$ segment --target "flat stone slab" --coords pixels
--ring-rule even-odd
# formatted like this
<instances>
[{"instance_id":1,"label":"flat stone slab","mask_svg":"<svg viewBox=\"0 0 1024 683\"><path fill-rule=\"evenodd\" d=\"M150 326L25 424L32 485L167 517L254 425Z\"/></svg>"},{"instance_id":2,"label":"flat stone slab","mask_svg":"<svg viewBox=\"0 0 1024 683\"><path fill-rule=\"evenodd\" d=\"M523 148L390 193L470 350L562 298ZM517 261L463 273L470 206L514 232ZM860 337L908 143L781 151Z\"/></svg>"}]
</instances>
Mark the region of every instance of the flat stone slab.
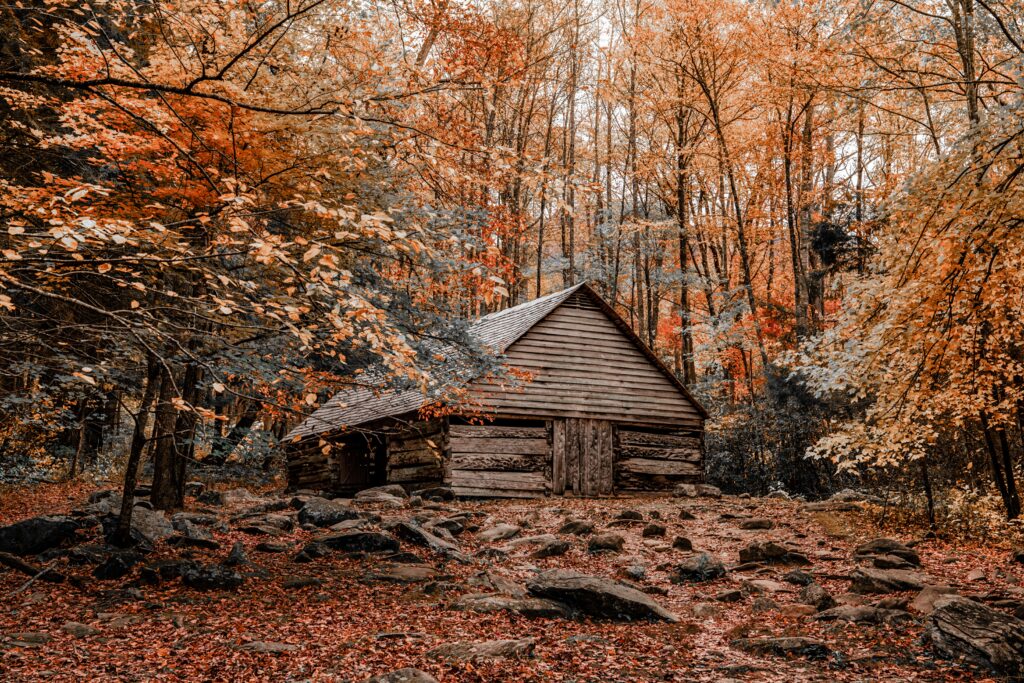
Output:
<instances>
[{"instance_id":1,"label":"flat stone slab","mask_svg":"<svg viewBox=\"0 0 1024 683\"><path fill-rule=\"evenodd\" d=\"M585 614L598 618L620 621L645 620L677 622L678 617L660 605L643 592L612 580L567 570L551 570L543 572L527 583L527 588L532 595L561 602Z\"/></svg>"}]
</instances>

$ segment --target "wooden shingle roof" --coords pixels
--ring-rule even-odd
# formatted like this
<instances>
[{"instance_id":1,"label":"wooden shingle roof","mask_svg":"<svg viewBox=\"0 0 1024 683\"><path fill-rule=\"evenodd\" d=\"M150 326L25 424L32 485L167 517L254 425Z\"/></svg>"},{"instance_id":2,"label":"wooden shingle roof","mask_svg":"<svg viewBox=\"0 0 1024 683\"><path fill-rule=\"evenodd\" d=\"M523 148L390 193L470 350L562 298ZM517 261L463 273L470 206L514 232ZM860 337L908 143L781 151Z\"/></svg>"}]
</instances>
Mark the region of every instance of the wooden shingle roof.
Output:
<instances>
[{"instance_id":1,"label":"wooden shingle roof","mask_svg":"<svg viewBox=\"0 0 1024 683\"><path fill-rule=\"evenodd\" d=\"M286 437L287 442L347 427L352 427L378 419L413 412L443 397L445 387L436 388L433 393L425 392L419 387L397 389L362 386L342 390L307 418ZM506 349L578 290L587 286L581 283L568 288L480 318L470 326L470 334L483 346L496 355L504 353ZM459 349L449 345L440 351L446 358L446 362L458 362ZM373 377L367 377L367 382L372 383Z\"/></svg>"}]
</instances>

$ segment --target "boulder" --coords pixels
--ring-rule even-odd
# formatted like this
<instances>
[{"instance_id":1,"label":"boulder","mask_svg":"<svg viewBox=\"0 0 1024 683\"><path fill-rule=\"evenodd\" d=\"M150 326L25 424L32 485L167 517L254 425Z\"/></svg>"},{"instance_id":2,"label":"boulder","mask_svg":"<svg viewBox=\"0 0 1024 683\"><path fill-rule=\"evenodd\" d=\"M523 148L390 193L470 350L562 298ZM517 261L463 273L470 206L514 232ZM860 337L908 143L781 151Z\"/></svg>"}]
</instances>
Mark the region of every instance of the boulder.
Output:
<instances>
[{"instance_id":1,"label":"boulder","mask_svg":"<svg viewBox=\"0 0 1024 683\"><path fill-rule=\"evenodd\" d=\"M939 599L949 595L956 595L956 590L950 586L938 585L930 585L922 589L909 604L909 609L917 613L924 615L930 614L935 608L935 606Z\"/></svg>"},{"instance_id":2,"label":"boulder","mask_svg":"<svg viewBox=\"0 0 1024 683\"><path fill-rule=\"evenodd\" d=\"M206 565L194 563L182 567L181 574L182 581L185 585L198 590L210 590L233 589L242 585L244 578L241 574L227 567L220 565Z\"/></svg>"},{"instance_id":3,"label":"boulder","mask_svg":"<svg viewBox=\"0 0 1024 683\"><path fill-rule=\"evenodd\" d=\"M794 585L805 586L811 585L815 580L813 575L801 569L795 569L788 572L782 576L782 580Z\"/></svg>"},{"instance_id":4,"label":"boulder","mask_svg":"<svg viewBox=\"0 0 1024 683\"><path fill-rule=\"evenodd\" d=\"M975 664L992 670L1000 675L1017 677L1024 674L1024 621L971 600L958 596L947 596L936 601L934 610L927 616L925 633L937 653L942 656L955 659L966 659Z\"/></svg>"},{"instance_id":5,"label":"boulder","mask_svg":"<svg viewBox=\"0 0 1024 683\"><path fill-rule=\"evenodd\" d=\"M370 488L362 490L355 494L354 500L373 500L379 498L381 495L405 500L409 497L406 491L401 485L395 484L390 484Z\"/></svg>"},{"instance_id":6,"label":"boulder","mask_svg":"<svg viewBox=\"0 0 1024 683\"><path fill-rule=\"evenodd\" d=\"M852 572L850 592L861 594L886 593L908 591L919 591L923 589L925 582L925 577L918 573L906 570L893 569L889 570L866 568L858 568Z\"/></svg>"},{"instance_id":7,"label":"boulder","mask_svg":"<svg viewBox=\"0 0 1024 683\"><path fill-rule=\"evenodd\" d=\"M477 539L484 542L493 542L511 539L519 534L522 530L520 526L504 523L500 523L482 531L477 534Z\"/></svg>"},{"instance_id":8,"label":"boulder","mask_svg":"<svg viewBox=\"0 0 1024 683\"><path fill-rule=\"evenodd\" d=\"M747 530L770 530L775 526L773 521L765 518L752 518L740 520L738 525L740 529Z\"/></svg>"},{"instance_id":9,"label":"boulder","mask_svg":"<svg viewBox=\"0 0 1024 683\"><path fill-rule=\"evenodd\" d=\"M424 500L429 501L451 501L455 498L454 493L450 487L430 487L418 490L414 492Z\"/></svg>"},{"instance_id":10,"label":"boulder","mask_svg":"<svg viewBox=\"0 0 1024 683\"><path fill-rule=\"evenodd\" d=\"M921 562L919 554L911 548L893 539L885 538L876 538L857 547L854 552L854 556L884 556L888 555L898 557L916 567L920 566Z\"/></svg>"},{"instance_id":11,"label":"boulder","mask_svg":"<svg viewBox=\"0 0 1024 683\"><path fill-rule=\"evenodd\" d=\"M142 559L142 554L132 551L126 551L113 553L102 563L95 568L92 575L99 580L115 580L123 577L129 573L135 565L139 563Z\"/></svg>"},{"instance_id":12,"label":"boulder","mask_svg":"<svg viewBox=\"0 0 1024 683\"><path fill-rule=\"evenodd\" d=\"M372 676L363 680L362 683L438 683L437 679L424 671L410 667L406 667L388 673Z\"/></svg>"},{"instance_id":13,"label":"boulder","mask_svg":"<svg viewBox=\"0 0 1024 683\"><path fill-rule=\"evenodd\" d=\"M646 538L663 537L667 534L667 527L663 525L655 523L649 523L642 531L642 537Z\"/></svg>"},{"instance_id":14,"label":"boulder","mask_svg":"<svg viewBox=\"0 0 1024 683\"><path fill-rule=\"evenodd\" d=\"M540 544L531 554L531 557L539 559L564 555L569 550L571 546L569 542L561 539L557 539Z\"/></svg>"},{"instance_id":15,"label":"boulder","mask_svg":"<svg viewBox=\"0 0 1024 683\"><path fill-rule=\"evenodd\" d=\"M638 511L632 510L622 510L615 518L619 520L640 521L644 520L643 514Z\"/></svg>"},{"instance_id":16,"label":"boulder","mask_svg":"<svg viewBox=\"0 0 1024 683\"><path fill-rule=\"evenodd\" d=\"M393 564L366 575L366 580L372 582L379 582L405 584L419 583L434 580L437 576L436 570L429 565L415 564Z\"/></svg>"},{"instance_id":17,"label":"boulder","mask_svg":"<svg viewBox=\"0 0 1024 683\"><path fill-rule=\"evenodd\" d=\"M313 497L308 499L299 511L298 520L300 524L309 524L322 528L329 527L345 520L356 519L360 517L359 513L347 505L318 497Z\"/></svg>"},{"instance_id":18,"label":"boulder","mask_svg":"<svg viewBox=\"0 0 1024 683\"><path fill-rule=\"evenodd\" d=\"M407 521L402 521L392 526L391 531L400 539L423 547L465 563L470 561L459 549L454 543L441 538L418 525Z\"/></svg>"},{"instance_id":19,"label":"boulder","mask_svg":"<svg viewBox=\"0 0 1024 683\"><path fill-rule=\"evenodd\" d=\"M332 550L348 552L383 552L394 553L399 551L400 545L398 539L388 533L364 531L349 531L314 538L312 542Z\"/></svg>"},{"instance_id":20,"label":"boulder","mask_svg":"<svg viewBox=\"0 0 1024 683\"><path fill-rule=\"evenodd\" d=\"M456 610L487 614L501 612L511 612L530 618L574 618L574 612L568 606L557 601L534 597L519 598L507 595L481 594L465 594L452 603L452 608Z\"/></svg>"},{"instance_id":21,"label":"boulder","mask_svg":"<svg viewBox=\"0 0 1024 683\"><path fill-rule=\"evenodd\" d=\"M237 540L233 545L227 557L224 562L224 566L234 566L243 565L248 563L248 559L245 553L244 544Z\"/></svg>"},{"instance_id":22,"label":"boulder","mask_svg":"<svg viewBox=\"0 0 1024 683\"><path fill-rule=\"evenodd\" d=\"M165 581L169 581L180 577L185 568L194 564L191 560L163 560L142 567L140 571L140 579L142 583L149 585L157 585Z\"/></svg>"},{"instance_id":23,"label":"boulder","mask_svg":"<svg viewBox=\"0 0 1024 683\"><path fill-rule=\"evenodd\" d=\"M816 619L824 621L844 621L862 624L877 624L896 623L902 621L909 621L914 618L906 611L880 608L875 606L842 605L818 612Z\"/></svg>"},{"instance_id":24,"label":"boulder","mask_svg":"<svg viewBox=\"0 0 1024 683\"><path fill-rule=\"evenodd\" d=\"M591 521L580 519L569 519L563 524L558 531L559 534L570 534L579 536L586 535L593 533L595 526Z\"/></svg>"},{"instance_id":25,"label":"boulder","mask_svg":"<svg viewBox=\"0 0 1024 683\"><path fill-rule=\"evenodd\" d=\"M673 541L672 546L675 549L685 551L692 551L693 547L692 541L688 538L683 536L676 536Z\"/></svg>"},{"instance_id":26,"label":"boulder","mask_svg":"<svg viewBox=\"0 0 1024 683\"><path fill-rule=\"evenodd\" d=\"M724 564L717 558L706 552L701 552L685 558L674 567L670 574L670 579L673 583L704 582L711 581L725 576L726 572Z\"/></svg>"},{"instance_id":27,"label":"boulder","mask_svg":"<svg viewBox=\"0 0 1024 683\"><path fill-rule=\"evenodd\" d=\"M825 588L818 584L813 583L800 590L799 599L801 603L813 606L819 611L824 611L832 608L837 605L837 601L833 597Z\"/></svg>"},{"instance_id":28,"label":"boulder","mask_svg":"<svg viewBox=\"0 0 1024 683\"><path fill-rule=\"evenodd\" d=\"M527 588L532 595L561 602L578 611L593 617L618 621L646 620L675 622L679 619L641 591L608 579L583 574L569 570L549 570L541 573L527 584Z\"/></svg>"},{"instance_id":29,"label":"boulder","mask_svg":"<svg viewBox=\"0 0 1024 683\"><path fill-rule=\"evenodd\" d=\"M881 505L884 504L884 500L880 497L853 490L848 488L840 491L830 497L828 501L849 503L858 502L864 502Z\"/></svg>"},{"instance_id":30,"label":"boulder","mask_svg":"<svg viewBox=\"0 0 1024 683\"><path fill-rule=\"evenodd\" d=\"M607 551L616 553L621 552L624 546L625 540L621 535L613 533L604 533L595 535L591 538L588 544L588 551L592 553Z\"/></svg>"},{"instance_id":31,"label":"boulder","mask_svg":"<svg viewBox=\"0 0 1024 683\"><path fill-rule=\"evenodd\" d=\"M753 543L740 550L739 557L741 563L758 562L769 564L796 565L806 566L810 564L810 560L803 554L771 541Z\"/></svg>"},{"instance_id":32,"label":"boulder","mask_svg":"<svg viewBox=\"0 0 1024 683\"><path fill-rule=\"evenodd\" d=\"M688 521L697 519L695 515L685 508L681 508L679 511L678 516L680 520Z\"/></svg>"},{"instance_id":33,"label":"boulder","mask_svg":"<svg viewBox=\"0 0 1024 683\"><path fill-rule=\"evenodd\" d=\"M41 516L20 521L8 526L0 527L0 551L21 556L35 555L49 549L61 546L70 541L75 540L79 524L70 517L60 516Z\"/></svg>"},{"instance_id":34,"label":"boulder","mask_svg":"<svg viewBox=\"0 0 1024 683\"><path fill-rule=\"evenodd\" d=\"M532 657L536 642L536 638L524 638L516 640L498 640L479 642L456 642L443 644L427 652L427 657L434 659L442 659L452 661L468 661L507 658Z\"/></svg>"},{"instance_id":35,"label":"boulder","mask_svg":"<svg viewBox=\"0 0 1024 683\"><path fill-rule=\"evenodd\" d=\"M693 498L698 497L721 498L722 494L721 490L717 487L705 484L678 484L673 491L673 496L678 497Z\"/></svg>"},{"instance_id":36,"label":"boulder","mask_svg":"<svg viewBox=\"0 0 1024 683\"><path fill-rule=\"evenodd\" d=\"M772 655L782 657L796 656L814 660L827 658L832 654L832 650L822 641L805 637L795 636L793 637L778 637L744 638L733 640L730 644L736 648L749 653L759 655Z\"/></svg>"}]
</instances>

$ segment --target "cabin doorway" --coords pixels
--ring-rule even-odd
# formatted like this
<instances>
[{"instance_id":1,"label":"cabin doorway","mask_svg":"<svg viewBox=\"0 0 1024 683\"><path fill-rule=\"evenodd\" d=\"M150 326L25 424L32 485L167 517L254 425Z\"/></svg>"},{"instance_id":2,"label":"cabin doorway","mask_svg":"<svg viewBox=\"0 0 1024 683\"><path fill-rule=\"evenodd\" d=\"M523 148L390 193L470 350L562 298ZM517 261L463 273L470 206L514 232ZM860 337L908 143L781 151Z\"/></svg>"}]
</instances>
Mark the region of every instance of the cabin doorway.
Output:
<instances>
[{"instance_id":1,"label":"cabin doorway","mask_svg":"<svg viewBox=\"0 0 1024 683\"><path fill-rule=\"evenodd\" d=\"M613 482L613 463L614 443L613 426L610 421L584 418L566 418L555 421L553 437L552 492L557 495L569 493L583 497L611 494Z\"/></svg>"}]
</instances>

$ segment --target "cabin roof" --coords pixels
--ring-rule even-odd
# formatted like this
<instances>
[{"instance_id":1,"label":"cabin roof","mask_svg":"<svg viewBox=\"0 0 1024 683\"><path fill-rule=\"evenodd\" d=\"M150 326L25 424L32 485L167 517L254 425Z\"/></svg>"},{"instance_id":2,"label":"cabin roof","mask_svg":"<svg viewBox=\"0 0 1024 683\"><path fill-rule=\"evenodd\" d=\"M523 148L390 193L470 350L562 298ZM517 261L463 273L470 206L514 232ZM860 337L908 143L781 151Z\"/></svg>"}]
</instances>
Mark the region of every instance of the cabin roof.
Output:
<instances>
[{"instance_id":1,"label":"cabin roof","mask_svg":"<svg viewBox=\"0 0 1024 683\"><path fill-rule=\"evenodd\" d=\"M707 413L679 380L642 341L610 305L587 284L581 283L510 308L480 317L470 327L469 333L482 345L497 355L503 354L511 345L578 291L586 292L640 350L706 418ZM308 417L285 438L287 442L347 427L352 427L383 418L400 415L417 410L438 399L419 388L381 389L365 386L343 389Z\"/></svg>"}]
</instances>

